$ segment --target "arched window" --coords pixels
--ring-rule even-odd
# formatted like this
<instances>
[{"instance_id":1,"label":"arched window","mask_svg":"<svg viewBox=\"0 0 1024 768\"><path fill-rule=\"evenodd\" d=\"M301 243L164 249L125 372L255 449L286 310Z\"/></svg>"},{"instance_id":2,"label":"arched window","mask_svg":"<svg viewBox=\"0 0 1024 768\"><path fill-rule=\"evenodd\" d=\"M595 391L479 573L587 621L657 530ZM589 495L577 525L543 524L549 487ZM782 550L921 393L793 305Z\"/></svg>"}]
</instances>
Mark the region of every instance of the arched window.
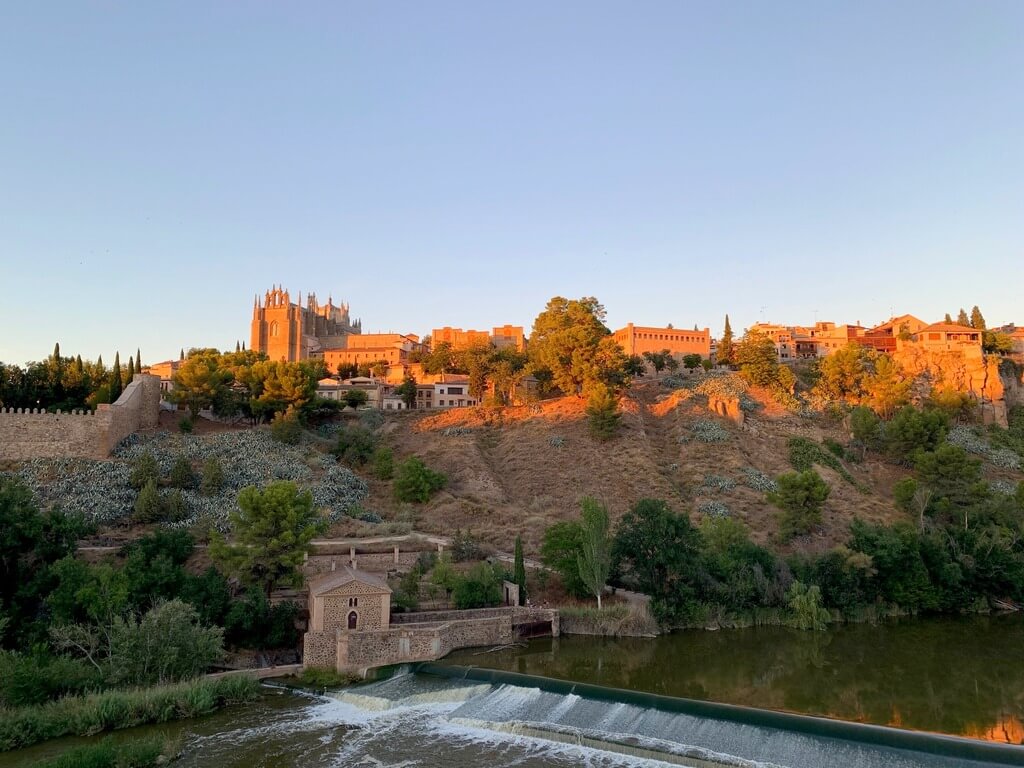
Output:
<instances>
[{"instance_id":1,"label":"arched window","mask_svg":"<svg viewBox=\"0 0 1024 768\"><path fill-rule=\"evenodd\" d=\"M270 336L275 337L279 336L279 325L277 321L272 321L270 325Z\"/></svg>"},{"instance_id":2,"label":"arched window","mask_svg":"<svg viewBox=\"0 0 1024 768\"><path fill-rule=\"evenodd\" d=\"M347 627L349 630L353 630L357 628L357 613L354 611L350 611L348 615L347 622Z\"/></svg>"}]
</instances>

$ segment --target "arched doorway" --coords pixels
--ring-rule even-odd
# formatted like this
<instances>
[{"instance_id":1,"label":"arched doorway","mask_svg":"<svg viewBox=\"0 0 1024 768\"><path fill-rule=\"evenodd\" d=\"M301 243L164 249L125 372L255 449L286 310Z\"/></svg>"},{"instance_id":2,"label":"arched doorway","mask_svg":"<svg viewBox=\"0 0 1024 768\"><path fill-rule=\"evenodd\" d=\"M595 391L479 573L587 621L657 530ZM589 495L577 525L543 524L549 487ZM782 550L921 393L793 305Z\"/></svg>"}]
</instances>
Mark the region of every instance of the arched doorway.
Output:
<instances>
[{"instance_id":1,"label":"arched doorway","mask_svg":"<svg viewBox=\"0 0 1024 768\"><path fill-rule=\"evenodd\" d=\"M348 615L347 623L349 630L353 630L357 628L357 614L355 611L351 611Z\"/></svg>"}]
</instances>

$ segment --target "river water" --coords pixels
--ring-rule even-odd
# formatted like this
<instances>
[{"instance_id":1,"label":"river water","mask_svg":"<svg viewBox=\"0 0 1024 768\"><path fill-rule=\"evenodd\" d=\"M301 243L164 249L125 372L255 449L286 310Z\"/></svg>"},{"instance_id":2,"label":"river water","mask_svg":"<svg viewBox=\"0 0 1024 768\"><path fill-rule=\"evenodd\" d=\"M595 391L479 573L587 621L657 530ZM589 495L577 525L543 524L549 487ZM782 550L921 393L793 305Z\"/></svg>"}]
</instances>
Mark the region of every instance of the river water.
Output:
<instances>
[{"instance_id":1,"label":"river water","mask_svg":"<svg viewBox=\"0 0 1024 768\"><path fill-rule=\"evenodd\" d=\"M543 685L484 682L401 671L397 676L316 698L272 689L255 705L229 709L201 719L117 733L115 739L159 732L178 737L183 745L180 766L228 768L325 768L329 766L539 768L582 765L603 767L676 765L764 768L972 768L989 763L816 736L662 710L609 696L601 699L545 689ZM1019 743L1024 704L1024 620L1016 619L927 620L879 626L848 625L826 633L803 633L777 628L675 634L652 640L615 641L575 637L539 641L498 652L463 651L444 662L495 668L616 687L838 717ZM83 741L67 739L0 756L0 768L22 768ZM1024 765L1023 747L1011 757L1012 764Z\"/></svg>"}]
</instances>

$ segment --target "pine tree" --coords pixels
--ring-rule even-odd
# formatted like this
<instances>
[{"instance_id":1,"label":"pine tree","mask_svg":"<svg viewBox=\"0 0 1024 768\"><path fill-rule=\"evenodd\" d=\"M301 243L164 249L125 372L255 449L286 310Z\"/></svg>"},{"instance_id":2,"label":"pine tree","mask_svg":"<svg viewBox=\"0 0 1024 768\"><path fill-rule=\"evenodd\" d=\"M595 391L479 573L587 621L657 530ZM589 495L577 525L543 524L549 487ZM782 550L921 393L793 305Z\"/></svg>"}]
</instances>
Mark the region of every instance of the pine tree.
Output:
<instances>
[{"instance_id":1,"label":"pine tree","mask_svg":"<svg viewBox=\"0 0 1024 768\"><path fill-rule=\"evenodd\" d=\"M134 360L132 356L130 356L128 365L127 374L127 383L131 383L134 379L135 369Z\"/></svg>"},{"instance_id":2,"label":"pine tree","mask_svg":"<svg viewBox=\"0 0 1024 768\"><path fill-rule=\"evenodd\" d=\"M985 321L979 308L976 304L972 309L971 313L970 322L971 327L983 331L987 329Z\"/></svg>"},{"instance_id":3,"label":"pine tree","mask_svg":"<svg viewBox=\"0 0 1024 768\"><path fill-rule=\"evenodd\" d=\"M115 359L110 378L110 396L111 402L116 402L123 390L123 382L119 357L119 351L115 355Z\"/></svg>"},{"instance_id":4,"label":"pine tree","mask_svg":"<svg viewBox=\"0 0 1024 768\"><path fill-rule=\"evenodd\" d=\"M717 362L720 364L730 364L734 361L735 351L733 339L733 334L728 313L725 317L725 324L722 338L717 347Z\"/></svg>"},{"instance_id":5,"label":"pine tree","mask_svg":"<svg viewBox=\"0 0 1024 768\"><path fill-rule=\"evenodd\" d=\"M514 579L519 589L519 605L525 605L526 597L526 574L521 536L517 535L514 548Z\"/></svg>"},{"instance_id":6,"label":"pine tree","mask_svg":"<svg viewBox=\"0 0 1024 768\"><path fill-rule=\"evenodd\" d=\"M944 322L947 324L952 324L953 322L951 315L947 311L944 318Z\"/></svg>"},{"instance_id":7,"label":"pine tree","mask_svg":"<svg viewBox=\"0 0 1024 768\"><path fill-rule=\"evenodd\" d=\"M957 320L957 324L969 327L971 326L971 324L967 314L962 307L959 312Z\"/></svg>"}]
</instances>

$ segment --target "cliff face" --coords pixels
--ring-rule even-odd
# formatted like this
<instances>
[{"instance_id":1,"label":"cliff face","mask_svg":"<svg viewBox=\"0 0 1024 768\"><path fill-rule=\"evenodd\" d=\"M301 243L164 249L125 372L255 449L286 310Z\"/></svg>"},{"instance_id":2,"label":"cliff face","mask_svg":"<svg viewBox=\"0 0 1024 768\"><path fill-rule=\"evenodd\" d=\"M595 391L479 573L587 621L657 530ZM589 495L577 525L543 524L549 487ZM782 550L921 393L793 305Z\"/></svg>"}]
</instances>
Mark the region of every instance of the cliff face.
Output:
<instances>
[{"instance_id":1,"label":"cliff face","mask_svg":"<svg viewBox=\"0 0 1024 768\"><path fill-rule=\"evenodd\" d=\"M907 372L932 386L948 385L961 392L971 395L979 403L979 411L985 423L995 423L1006 428L1008 405L1012 405L1016 400L1007 401L1007 391L1000 368L999 357L982 355L979 350L977 354L965 353L957 351L938 351L928 350L912 345L904 345L893 354L896 362ZM1019 397L1014 386L1014 397Z\"/></svg>"}]
</instances>

